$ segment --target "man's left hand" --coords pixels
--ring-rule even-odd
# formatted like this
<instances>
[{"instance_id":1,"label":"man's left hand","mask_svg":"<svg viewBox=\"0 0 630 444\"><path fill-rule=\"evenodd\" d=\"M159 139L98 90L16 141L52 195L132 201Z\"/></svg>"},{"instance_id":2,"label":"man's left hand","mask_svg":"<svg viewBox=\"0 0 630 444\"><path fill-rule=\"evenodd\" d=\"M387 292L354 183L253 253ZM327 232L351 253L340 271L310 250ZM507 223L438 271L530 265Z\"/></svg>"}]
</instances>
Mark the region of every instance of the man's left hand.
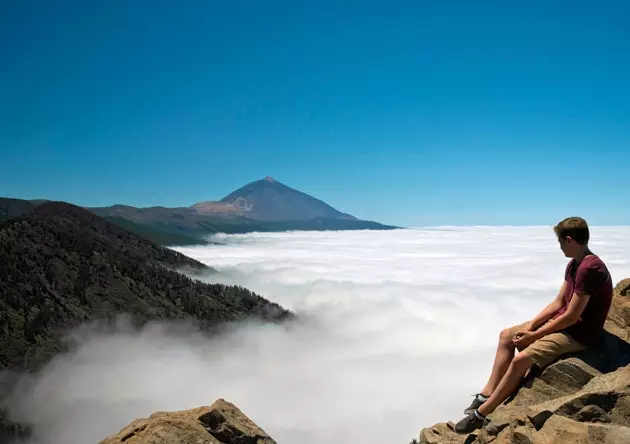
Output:
<instances>
[{"instance_id":1,"label":"man's left hand","mask_svg":"<svg viewBox=\"0 0 630 444\"><path fill-rule=\"evenodd\" d=\"M536 340L538 339L538 335L534 332L530 331L520 331L516 333L513 339L513 344L520 350L521 350L527 347Z\"/></svg>"}]
</instances>

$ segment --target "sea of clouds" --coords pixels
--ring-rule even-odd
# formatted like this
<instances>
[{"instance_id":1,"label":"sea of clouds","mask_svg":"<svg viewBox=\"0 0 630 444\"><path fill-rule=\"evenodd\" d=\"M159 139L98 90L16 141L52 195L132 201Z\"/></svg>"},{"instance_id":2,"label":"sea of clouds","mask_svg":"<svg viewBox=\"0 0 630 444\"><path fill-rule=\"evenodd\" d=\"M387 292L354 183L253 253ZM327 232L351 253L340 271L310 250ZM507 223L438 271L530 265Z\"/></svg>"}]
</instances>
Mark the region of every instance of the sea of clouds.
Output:
<instances>
[{"instance_id":1,"label":"sea of clouds","mask_svg":"<svg viewBox=\"0 0 630 444\"><path fill-rule=\"evenodd\" d=\"M209 280L243 285L299 314L301 321L289 327L251 323L235 326L224 336L210 339L190 326L154 323L139 331L123 325L107 334L86 328L76 333L81 345L76 352L58 357L37 377L23 383L11 411L35 425L36 443L68 444L96 442L134 420L160 410L180 410L210 404L220 396L234 403L280 443L320 444L325 443L408 443L421 428L437 422L459 419L474 393L480 390L488 377L500 329L529 319L558 294L567 260L561 252L551 227L445 227L441 228L386 231L258 233L239 235L217 235L212 240L225 244L176 249L221 271L221 276ZM630 227L594 227L590 247L606 261L615 282L630 276Z\"/></svg>"}]
</instances>

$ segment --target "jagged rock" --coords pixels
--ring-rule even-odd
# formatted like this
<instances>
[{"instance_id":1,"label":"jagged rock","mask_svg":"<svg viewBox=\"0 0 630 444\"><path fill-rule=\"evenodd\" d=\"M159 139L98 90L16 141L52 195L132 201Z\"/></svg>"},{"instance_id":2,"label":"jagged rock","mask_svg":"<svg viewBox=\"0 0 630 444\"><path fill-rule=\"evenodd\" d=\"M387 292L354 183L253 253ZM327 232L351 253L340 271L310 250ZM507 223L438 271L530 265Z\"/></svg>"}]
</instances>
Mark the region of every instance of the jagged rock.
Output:
<instances>
[{"instance_id":1,"label":"jagged rock","mask_svg":"<svg viewBox=\"0 0 630 444\"><path fill-rule=\"evenodd\" d=\"M223 399L219 399L210 406L201 407L185 411L169 412L159 412L152 414L149 418L136 420L120 431L117 435L106 438L99 444L156 444L179 443L210 444L276 444L276 442L236 407Z\"/></svg>"},{"instance_id":2,"label":"jagged rock","mask_svg":"<svg viewBox=\"0 0 630 444\"><path fill-rule=\"evenodd\" d=\"M532 444L544 443L565 444L589 444L598 443L615 444L630 443L630 330L630 279L625 279L616 286L610 312L605 326L606 330L599 344L595 347L556 362L543 369L534 369L525 380L517 393L488 417L489 421L484 428L468 435L458 435L445 423L421 430L419 438L421 444L505 444L509 443Z\"/></svg>"},{"instance_id":3,"label":"jagged rock","mask_svg":"<svg viewBox=\"0 0 630 444\"><path fill-rule=\"evenodd\" d=\"M608 417L607 412L600 407L596 405L589 405L582 408L575 416L575 420L582 422L610 422L610 418Z\"/></svg>"},{"instance_id":4,"label":"jagged rock","mask_svg":"<svg viewBox=\"0 0 630 444\"><path fill-rule=\"evenodd\" d=\"M512 406L524 406L538 403L577 392L594 377L602 373L576 357L572 357L567 359L561 360L545 368L542 372L534 370L534 373L525 380L521 388L511 402Z\"/></svg>"},{"instance_id":5,"label":"jagged rock","mask_svg":"<svg viewBox=\"0 0 630 444\"><path fill-rule=\"evenodd\" d=\"M445 423L439 423L432 427L423 429L420 433L420 443L425 444L454 444L463 442L461 436L454 434Z\"/></svg>"},{"instance_id":6,"label":"jagged rock","mask_svg":"<svg viewBox=\"0 0 630 444\"><path fill-rule=\"evenodd\" d=\"M619 337L625 341L630 342L630 279L625 279L617 284L615 288L615 296L613 299L610 311L606 322L605 327L609 332Z\"/></svg>"}]
</instances>

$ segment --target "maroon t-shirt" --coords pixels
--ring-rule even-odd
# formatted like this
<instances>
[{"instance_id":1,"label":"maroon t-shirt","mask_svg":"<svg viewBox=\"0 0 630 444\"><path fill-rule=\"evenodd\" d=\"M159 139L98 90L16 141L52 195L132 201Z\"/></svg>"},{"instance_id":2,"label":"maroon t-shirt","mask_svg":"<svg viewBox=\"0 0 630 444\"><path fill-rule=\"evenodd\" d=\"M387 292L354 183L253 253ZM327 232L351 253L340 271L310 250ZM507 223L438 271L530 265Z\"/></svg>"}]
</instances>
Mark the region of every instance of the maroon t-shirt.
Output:
<instances>
[{"instance_id":1,"label":"maroon t-shirt","mask_svg":"<svg viewBox=\"0 0 630 444\"><path fill-rule=\"evenodd\" d=\"M573 258L568 264L565 273L566 286L562 308L558 311L554 317L558 316L566 311L570 301L576 291L591 296L578 321L564 330L577 341L586 346L593 345L599 338L611 304L613 289L611 276L606 266L597 255L588 255L578 264Z\"/></svg>"}]
</instances>

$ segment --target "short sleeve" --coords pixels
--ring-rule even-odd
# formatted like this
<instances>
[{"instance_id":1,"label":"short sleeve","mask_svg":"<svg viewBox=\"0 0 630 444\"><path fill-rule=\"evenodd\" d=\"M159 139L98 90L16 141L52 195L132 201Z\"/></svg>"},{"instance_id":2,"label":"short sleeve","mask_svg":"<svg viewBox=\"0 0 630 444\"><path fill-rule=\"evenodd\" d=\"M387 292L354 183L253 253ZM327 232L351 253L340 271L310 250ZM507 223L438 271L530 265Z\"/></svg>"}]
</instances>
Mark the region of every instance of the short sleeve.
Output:
<instances>
[{"instance_id":1,"label":"short sleeve","mask_svg":"<svg viewBox=\"0 0 630 444\"><path fill-rule=\"evenodd\" d=\"M601 286L601 272L597 268L590 266L583 266L578 269L575 281L574 291L586 294L590 296L596 295L598 293Z\"/></svg>"}]
</instances>

